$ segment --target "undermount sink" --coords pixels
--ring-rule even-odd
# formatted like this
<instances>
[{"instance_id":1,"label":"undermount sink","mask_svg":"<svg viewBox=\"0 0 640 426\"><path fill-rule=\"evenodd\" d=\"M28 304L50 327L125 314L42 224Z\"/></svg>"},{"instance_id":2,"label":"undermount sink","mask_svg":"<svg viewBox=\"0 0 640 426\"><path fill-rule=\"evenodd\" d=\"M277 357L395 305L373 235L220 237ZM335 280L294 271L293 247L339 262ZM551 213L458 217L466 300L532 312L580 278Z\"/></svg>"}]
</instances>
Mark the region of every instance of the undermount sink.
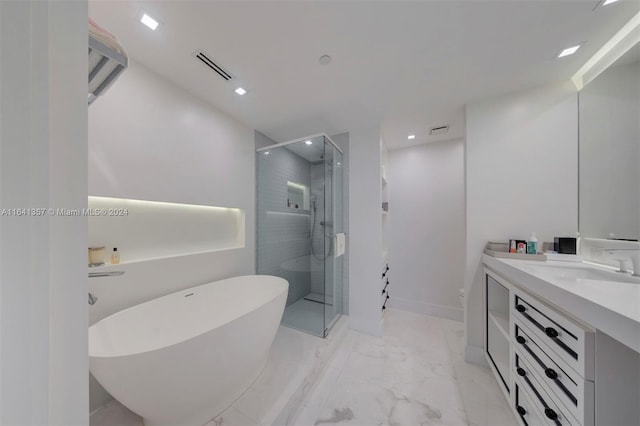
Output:
<instances>
[{"instance_id":1,"label":"undermount sink","mask_svg":"<svg viewBox=\"0 0 640 426\"><path fill-rule=\"evenodd\" d=\"M534 274L554 279L567 280L582 280L605 281L610 281L628 283L640 284L640 278L631 276L630 274L621 273L584 266L572 265L540 264L535 265L527 265L525 268Z\"/></svg>"}]
</instances>

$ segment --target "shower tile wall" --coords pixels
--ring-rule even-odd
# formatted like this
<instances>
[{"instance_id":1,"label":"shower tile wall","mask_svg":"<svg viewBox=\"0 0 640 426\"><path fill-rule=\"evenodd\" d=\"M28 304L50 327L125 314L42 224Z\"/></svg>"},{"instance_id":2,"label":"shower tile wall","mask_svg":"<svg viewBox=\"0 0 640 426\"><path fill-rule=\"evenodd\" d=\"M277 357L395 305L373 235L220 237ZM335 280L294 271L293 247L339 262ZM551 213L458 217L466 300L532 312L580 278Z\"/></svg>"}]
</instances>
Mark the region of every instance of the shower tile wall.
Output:
<instances>
[{"instance_id":1,"label":"shower tile wall","mask_svg":"<svg viewBox=\"0 0 640 426\"><path fill-rule=\"evenodd\" d=\"M259 274L279 275L289 281L288 305L305 296L311 291L310 263L309 259L310 249L309 245L310 229L310 210L292 209L287 207L288 190L287 181L310 186L310 164L305 160L285 148L272 149L268 155L263 152L257 152L258 174L258 228L260 232L258 239L257 269Z\"/></svg>"}]
</instances>

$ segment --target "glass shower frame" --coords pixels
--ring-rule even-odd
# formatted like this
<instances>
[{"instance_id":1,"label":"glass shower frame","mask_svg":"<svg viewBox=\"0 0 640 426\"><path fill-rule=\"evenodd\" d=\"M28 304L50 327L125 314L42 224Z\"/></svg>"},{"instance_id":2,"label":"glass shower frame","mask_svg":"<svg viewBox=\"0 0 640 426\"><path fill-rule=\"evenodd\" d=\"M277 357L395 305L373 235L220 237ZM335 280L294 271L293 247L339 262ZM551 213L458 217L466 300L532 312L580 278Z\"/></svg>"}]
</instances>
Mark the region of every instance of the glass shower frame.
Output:
<instances>
[{"instance_id":1,"label":"glass shower frame","mask_svg":"<svg viewBox=\"0 0 640 426\"><path fill-rule=\"evenodd\" d=\"M329 331L343 312L343 282L344 256L335 257L335 235L343 231L343 152L327 135L319 134L262 148L256 150L257 186L257 273L280 276L289 281L289 293L282 324L317 336L326 337ZM308 178L305 173L305 160L308 165Z\"/></svg>"}]
</instances>

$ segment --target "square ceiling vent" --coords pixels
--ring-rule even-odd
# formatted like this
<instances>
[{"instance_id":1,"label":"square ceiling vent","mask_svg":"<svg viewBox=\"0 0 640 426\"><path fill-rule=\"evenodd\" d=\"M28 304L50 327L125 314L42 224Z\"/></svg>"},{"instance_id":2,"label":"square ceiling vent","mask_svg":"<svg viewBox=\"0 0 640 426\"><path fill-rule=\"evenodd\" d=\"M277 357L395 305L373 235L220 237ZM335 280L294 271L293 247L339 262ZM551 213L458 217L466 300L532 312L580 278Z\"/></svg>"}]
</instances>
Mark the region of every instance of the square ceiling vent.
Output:
<instances>
[{"instance_id":1,"label":"square ceiling vent","mask_svg":"<svg viewBox=\"0 0 640 426\"><path fill-rule=\"evenodd\" d=\"M443 126L432 127L430 130L430 135L441 135L447 133L449 130L449 125L441 125Z\"/></svg>"}]
</instances>

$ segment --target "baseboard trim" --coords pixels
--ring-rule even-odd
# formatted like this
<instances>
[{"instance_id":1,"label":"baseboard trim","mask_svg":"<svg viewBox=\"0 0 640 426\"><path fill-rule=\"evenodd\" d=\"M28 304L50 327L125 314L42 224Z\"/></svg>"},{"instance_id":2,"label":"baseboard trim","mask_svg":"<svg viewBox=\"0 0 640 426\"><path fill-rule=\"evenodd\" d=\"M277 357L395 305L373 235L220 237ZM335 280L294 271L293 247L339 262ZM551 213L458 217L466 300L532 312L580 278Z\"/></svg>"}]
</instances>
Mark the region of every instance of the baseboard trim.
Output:
<instances>
[{"instance_id":1,"label":"baseboard trim","mask_svg":"<svg viewBox=\"0 0 640 426\"><path fill-rule=\"evenodd\" d=\"M422 314L434 316L448 319L463 322L464 318L464 313L463 309L421 302L394 297L391 297L388 302L390 307Z\"/></svg>"},{"instance_id":2,"label":"baseboard trim","mask_svg":"<svg viewBox=\"0 0 640 426\"><path fill-rule=\"evenodd\" d=\"M379 321L360 318L357 318L353 316L349 316L349 328L354 330L360 332L374 336L382 336L383 332L382 319L378 320Z\"/></svg>"}]
</instances>

